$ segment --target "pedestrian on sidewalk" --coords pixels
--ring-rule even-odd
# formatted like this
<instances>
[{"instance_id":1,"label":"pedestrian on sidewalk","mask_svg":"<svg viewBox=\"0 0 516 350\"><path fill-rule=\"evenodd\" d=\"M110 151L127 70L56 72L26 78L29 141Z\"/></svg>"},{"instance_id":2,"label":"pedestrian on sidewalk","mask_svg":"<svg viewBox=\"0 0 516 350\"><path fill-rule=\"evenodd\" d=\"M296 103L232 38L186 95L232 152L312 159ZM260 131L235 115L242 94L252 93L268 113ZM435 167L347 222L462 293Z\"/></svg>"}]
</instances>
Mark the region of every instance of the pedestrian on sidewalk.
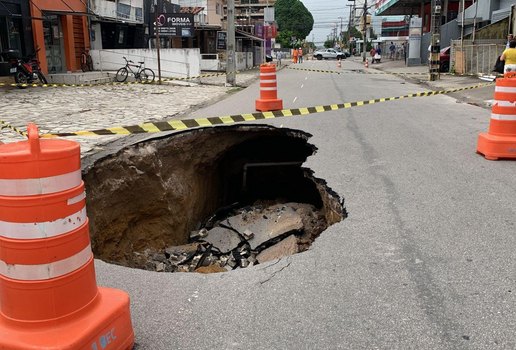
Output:
<instances>
[{"instance_id":1,"label":"pedestrian on sidewalk","mask_svg":"<svg viewBox=\"0 0 516 350\"><path fill-rule=\"evenodd\" d=\"M297 48L293 48L292 54L293 56L293 62L295 65L298 61L298 52Z\"/></svg>"},{"instance_id":2,"label":"pedestrian on sidewalk","mask_svg":"<svg viewBox=\"0 0 516 350\"><path fill-rule=\"evenodd\" d=\"M504 72L505 73L513 72L516 73L516 40L513 39L509 44L509 48L504 50L500 58L500 61L505 61Z\"/></svg>"},{"instance_id":3,"label":"pedestrian on sidewalk","mask_svg":"<svg viewBox=\"0 0 516 350\"><path fill-rule=\"evenodd\" d=\"M391 43L389 47L390 55L389 57L391 60L394 59L396 48L396 47L392 41L391 42Z\"/></svg>"},{"instance_id":4,"label":"pedestrian on sidewalk","mask_svg":"<svg viewBox=\"0 0 516 350\"><path fill-rule=\"evenodd\" d=\"M303 63L303 53L302 48L299 48L298 51L298 63Z\"/></svg>"}]
</instances>

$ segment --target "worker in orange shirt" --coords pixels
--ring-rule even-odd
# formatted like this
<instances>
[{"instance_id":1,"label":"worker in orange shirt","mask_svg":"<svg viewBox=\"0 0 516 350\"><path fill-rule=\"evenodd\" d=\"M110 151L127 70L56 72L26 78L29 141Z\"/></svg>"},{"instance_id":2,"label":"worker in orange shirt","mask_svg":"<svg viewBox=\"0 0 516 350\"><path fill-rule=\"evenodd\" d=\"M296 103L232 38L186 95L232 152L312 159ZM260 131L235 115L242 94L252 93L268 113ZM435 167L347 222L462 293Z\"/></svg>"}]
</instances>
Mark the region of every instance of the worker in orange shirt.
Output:
<instances>
[{"instance_id":1,"label":"worker in orange shirt","mask_svg":"<svg viewBox=\"0 0 516 350\"><path fill-rule=\"evenodd\" d=\"M295 47L293 50L292 56L293 54L293 63L297 63L298 59L298 51Z\"/></svg>"}]
</instances>

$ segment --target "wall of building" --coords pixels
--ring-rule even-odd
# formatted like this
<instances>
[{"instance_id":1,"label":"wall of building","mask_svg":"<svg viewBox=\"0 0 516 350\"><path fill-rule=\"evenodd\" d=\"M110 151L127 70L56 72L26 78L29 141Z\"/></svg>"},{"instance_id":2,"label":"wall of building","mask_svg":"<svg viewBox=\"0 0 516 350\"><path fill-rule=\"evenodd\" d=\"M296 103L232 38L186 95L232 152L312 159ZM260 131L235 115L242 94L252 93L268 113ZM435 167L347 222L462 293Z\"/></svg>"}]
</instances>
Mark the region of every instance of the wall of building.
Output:
<instances>
[{"instance_id":1,"label":"wall of building","mask_svg":"<svg viewBox=\"0 0 516 350\"><path fill-rule=\"evenodd\" d=\"M207 3L208 9L207 13L208 23L211 25L221 25L222 21L224 8L224 4L223 1L219 0L208 0Z\"/></svg>"},{"instance_id":2,"label":"wall of building","mask_svg":"<svg viewBox=\"0 0 516 350\"><path fill-rule=\"evenodd\" d=\"M124 57L136 63L140 61L145 62L145 67L150 68L154 71L157 78L158 72L157 50L151 49L124 49L120 50L92 50L90 53L94 63L94 69L100 71L115 71L124 66L125 62ZM174 77L178 78L185 77L192 77L200 75L200 65L201 55L199 49L160 49L160 55L161 71L162 77Z\"/></svg>"},{"instance_id":3,"label":"wall of building","mask_svg":"<svg viewBox=\"0 0 516 350\"><path fill-rule=\"evenodd\" d=\"M144 15L143 11L144 9L143 0L119 0L115 2L114 1L100 0L93 0L92 3L92 8L93 12L99 16L115 19L122 20L129 22L136 23L144 23ZM116 10L118 5L118 11Z\"/></svg>"}]
</instances>

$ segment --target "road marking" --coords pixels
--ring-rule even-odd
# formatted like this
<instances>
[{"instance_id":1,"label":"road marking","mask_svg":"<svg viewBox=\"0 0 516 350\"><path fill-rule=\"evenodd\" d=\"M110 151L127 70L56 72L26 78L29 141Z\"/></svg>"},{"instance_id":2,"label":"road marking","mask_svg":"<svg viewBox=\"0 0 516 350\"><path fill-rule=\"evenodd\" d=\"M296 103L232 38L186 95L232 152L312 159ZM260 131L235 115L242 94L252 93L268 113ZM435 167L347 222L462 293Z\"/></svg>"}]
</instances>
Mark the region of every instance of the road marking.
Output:
<instances>
[{"instance_id":1,"label":"road marking","mask_svg":"<svg viewBox=\"0 0 516 350\"><path fill-rule=\"evenodd\" d=\"M295 102L296 101L298 97L296 96L293 101L294 104Z\"/></svg>"},{"instance_id":2,"label":"road marking","mask_svg":"<svg viewBox=\"0 0 516 350\"><path fill-rule=\"evenodd\" d=\"M301 88L305 87L304 86L304 84L301 84Z\"/></svg>"}]
</instances>

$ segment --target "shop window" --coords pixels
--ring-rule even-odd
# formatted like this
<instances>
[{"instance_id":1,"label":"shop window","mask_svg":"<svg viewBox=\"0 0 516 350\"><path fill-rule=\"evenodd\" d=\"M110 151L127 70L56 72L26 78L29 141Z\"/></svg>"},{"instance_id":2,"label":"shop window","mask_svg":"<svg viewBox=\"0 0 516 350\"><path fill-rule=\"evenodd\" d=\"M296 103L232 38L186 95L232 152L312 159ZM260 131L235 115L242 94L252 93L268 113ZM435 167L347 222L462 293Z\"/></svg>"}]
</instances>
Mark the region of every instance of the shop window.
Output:
<instances>
[{"instance_id":1,"label":"shop window","mask_svg":"<svg viewBox=\"0 0 516 350\"><path fill-rule=\"evenodd\" d=\"M117 11L118 13L118 17L120 18L124 18L129 19L130 17L131 10L131 6L126 4L118 3Z\"/></svg>"}]
</instances>

